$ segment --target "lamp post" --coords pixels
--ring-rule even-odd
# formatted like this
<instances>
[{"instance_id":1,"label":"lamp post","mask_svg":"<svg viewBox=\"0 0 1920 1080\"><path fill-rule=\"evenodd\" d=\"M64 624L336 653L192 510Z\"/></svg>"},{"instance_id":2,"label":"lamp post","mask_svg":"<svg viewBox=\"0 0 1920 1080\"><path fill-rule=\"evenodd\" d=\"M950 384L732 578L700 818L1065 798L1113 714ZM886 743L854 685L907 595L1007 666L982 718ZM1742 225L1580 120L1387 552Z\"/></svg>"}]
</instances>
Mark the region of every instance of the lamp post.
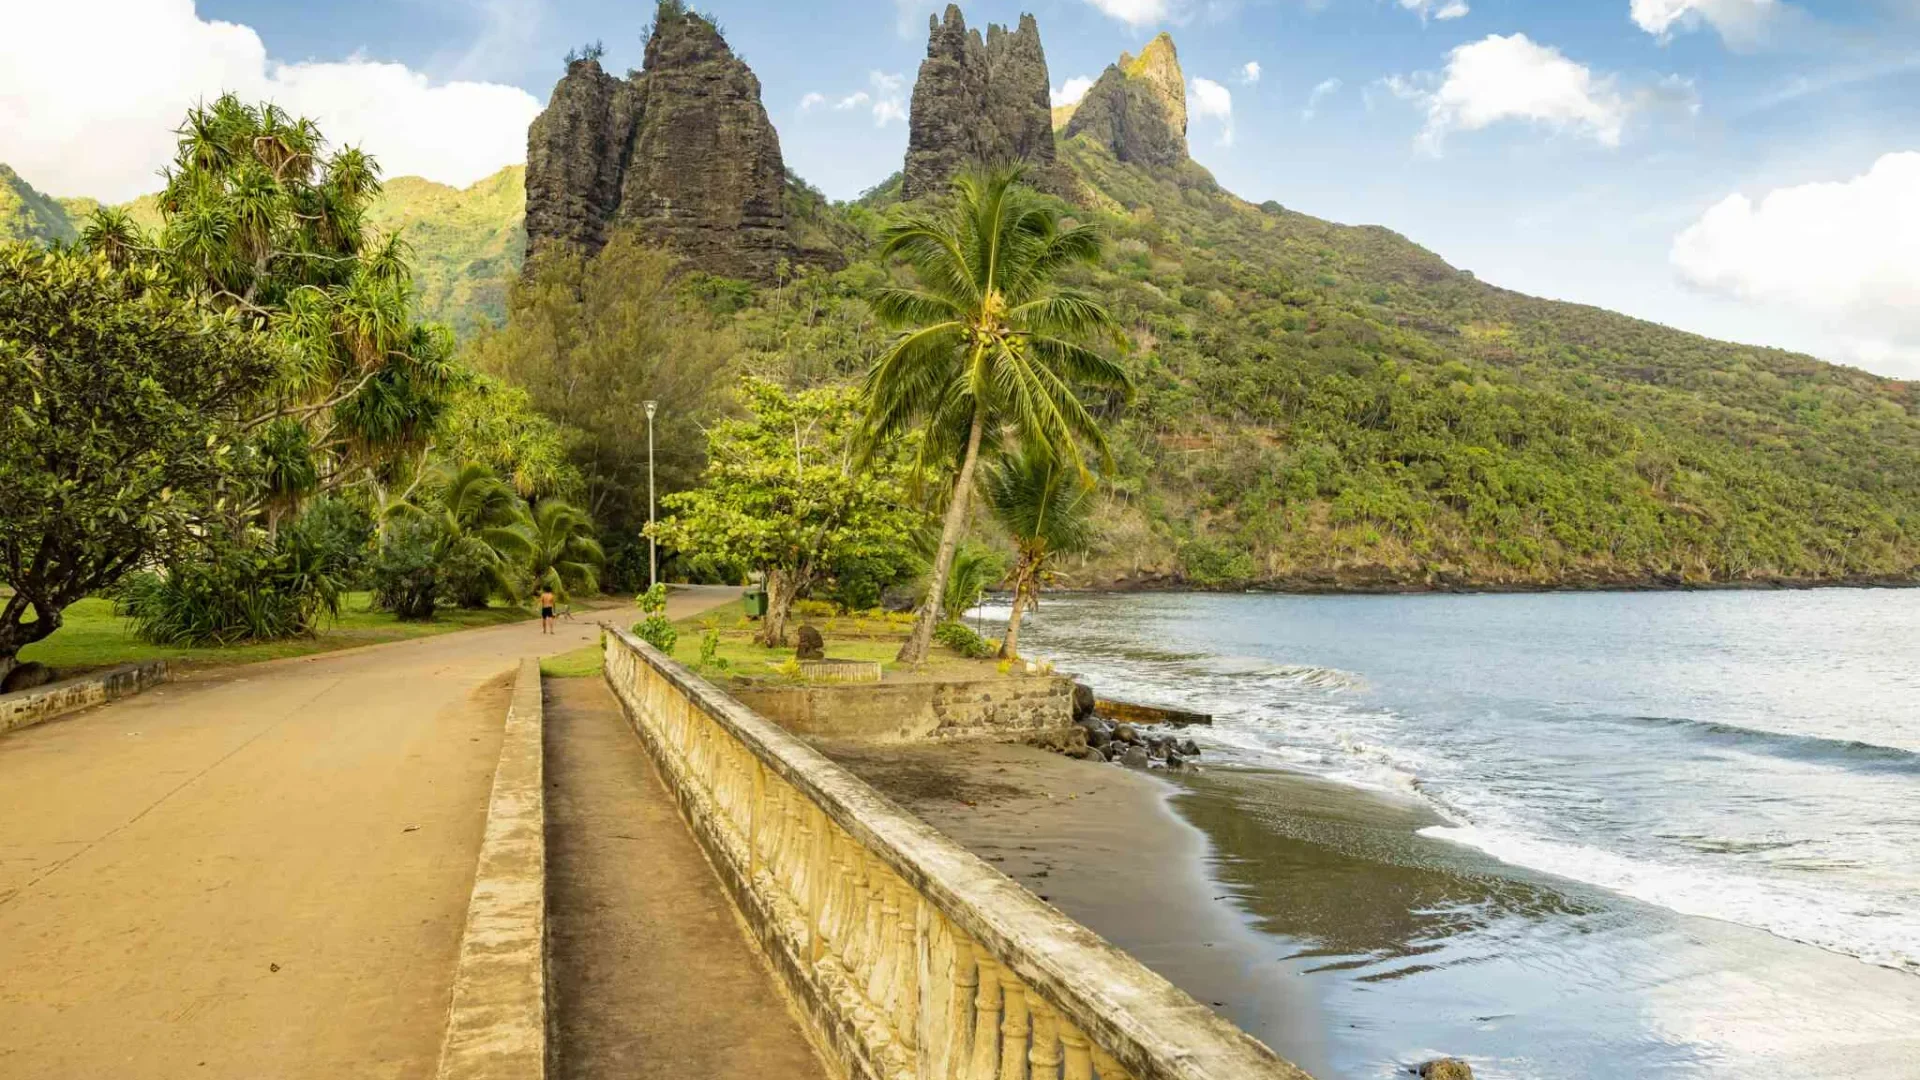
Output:
<instances>
[{"instance_id":1,"label":"lamp post","mask_svg":"<svg viewBox=\"0 0 1920 1080\"><path fill-rule=\"evenodd\" d=\"M648 446L649 507L648 511L649 555L649 589L657 583L657 541L653 535L653 528L655 516L654 446L653 423L657 407L657 401L649 400L644 403L647 420Z\"/></svg>"}]
</instances>

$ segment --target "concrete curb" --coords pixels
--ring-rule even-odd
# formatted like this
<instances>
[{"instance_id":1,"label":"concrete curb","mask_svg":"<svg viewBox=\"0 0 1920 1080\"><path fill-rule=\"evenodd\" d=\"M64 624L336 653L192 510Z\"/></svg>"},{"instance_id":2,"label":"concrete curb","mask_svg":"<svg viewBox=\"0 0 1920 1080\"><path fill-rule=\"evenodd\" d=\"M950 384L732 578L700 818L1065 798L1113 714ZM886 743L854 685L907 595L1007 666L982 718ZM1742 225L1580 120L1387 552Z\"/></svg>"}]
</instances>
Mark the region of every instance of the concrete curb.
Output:
<instances>
[{"instance_id":1,"label":"concrete curb","mask_svg":"<svg viewBox=\"0 0 1920 1080\"><path fill-rule=\"evenodd\" d=\"M446 1032L437 1075L441 1080L543 1080L547 1073L546 940L546 889L542 687L538 658L522 660L506 724L456 974Z\"/></svg>"},{"instance_id":2,"label":"concrete curb","mask_svg":"<svg viewBox=\"0 0 1920 1080\"><path fill-rule=\"evenodd\" d=\"M154 660L142 663L130 664L59 683L0 696L0 734L26 728L94 706L134 695L169 680L166 660Z\"/></svg>"}]
</instances>

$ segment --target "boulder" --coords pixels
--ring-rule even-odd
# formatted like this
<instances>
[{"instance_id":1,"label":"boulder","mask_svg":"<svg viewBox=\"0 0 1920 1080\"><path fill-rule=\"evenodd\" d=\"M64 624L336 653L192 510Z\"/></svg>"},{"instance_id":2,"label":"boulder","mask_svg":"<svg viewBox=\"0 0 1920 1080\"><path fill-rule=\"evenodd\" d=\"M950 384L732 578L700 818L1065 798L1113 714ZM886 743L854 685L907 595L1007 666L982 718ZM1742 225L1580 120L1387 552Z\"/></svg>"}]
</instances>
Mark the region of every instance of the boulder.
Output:
<instances>
[{"instance_id":1,"label":"boulder","mask_svg":"<svg viewBox=\"0 0 1920 1080\"><path fill-rule=\"evenodd\" d=\"M53 671L42 663L30 661L16 665L0 679L0 693L13 693L28 690L52 683L55 679Z\"/></svg>"},{"instance_id":2,"label":"boulder","mask_svg":"<svg viewBox=\"0 0 1920 1080\"><path fill-rule=\"evenodd\" d=\"M1138 732L1131 724L1120 724L1115 727L1113 734L1115 740L1129 745L1140 744L1142 740Z\"/></svg>"},{"instance_id":3,"label":"boulder","mask_svg":"<svg viewBox=\"0 0 1920 1080\"><path fill-rule=\"evenodd\" d=\"M1127 748L1126 744L1116 741L1111 741L1104 746L1100 748L1108 761L1113 762L1121 759Z\"/></svg>"},{"instance_id":4,"label":"boulder","mask_svg":"<svg viewBox=\"0 0 1920 1080\"><path fill-rule=\"evenodd\" d=\"M1083 722L1092 718L1095 706L1095 696L1091 687L1077 680L1073 683L1072 694L1072 715L1075 722Z\"/></svg>"},{"instance_id":5,"label":"boulder","mask_svg":"<svg viewBox=\"0 0 1920 1080\"><path fill-rule=\"evenodd\" d=\"M1169 769L1177 770L1183 768L1186 762L1182 755L1177 752L1169 751L1166 756L1166 764Z\"/></svg>"},{"instance_id":6,"label":"boulder","mask_svg":"<svg viewBox=\"0 0 1920 1080\"><path fill-rule=\"evenodd\" d=\"M818 629L810 624L803 624L797 632L798 644L796 659L804 661L825 659L824 640Z\"/></svg>"},{"instance_id":7,"label":"boulder","mask_svg":"<svg viewBox=\"0 0 1920 1080\"><path fill-rule=\"evenodd\" d=\"M1121 757L1121 763L1131 768L1144 769L1150 767L1151 759L1147 750L1141 746L1135 745L1129 747Z\"/></svg>"},{"instance_id":8,"label":"boulder","mask_svg":"<svg viewBox=\"0 0 1920 1080\"><path fill-rule=\"evenodd\" d=\"M1443 1058L1427 1062L1419 1066L1418 1075L1425 1080L1473 1080L1472 1070L1466 1062L1453 1058Z\"/></svg>"},{"instance_id":9,"label":"boulder","mask_svg":"<svg viewBox=\"0 0 1920 1080\"><path fill-rule=\"evenodd\" d=\"M1098 748L1089 746L1083 748L1073 755L1080 760L1103 763L1107 761L1106 755Z\"/></svg>"},{"instance_id":10,"label":"boulder","mask_svg":"<svg viewBox=\"0 0 1920 1080\"><path fill-rule=\"evenodd\" d=\"M1200 750L1196 743L1193 739L1189 738L1180 742L1178 746L1178 750L1183 756L1192 757L1200 755Z\"/></svg>"},{"instance_id":11,"label":"boulder","mask_svg":"<svg viewBox=\"0 0 1920 1080\"><path fill-rule=\"evenodd\" d=\"M1102 747L1113 741L1111 729L1104 721L1100 721L1094 718L1079 722L1075 725L1086 731L1086 740L1089 745L1096 747Z\"/></svg>"}]
</instances>

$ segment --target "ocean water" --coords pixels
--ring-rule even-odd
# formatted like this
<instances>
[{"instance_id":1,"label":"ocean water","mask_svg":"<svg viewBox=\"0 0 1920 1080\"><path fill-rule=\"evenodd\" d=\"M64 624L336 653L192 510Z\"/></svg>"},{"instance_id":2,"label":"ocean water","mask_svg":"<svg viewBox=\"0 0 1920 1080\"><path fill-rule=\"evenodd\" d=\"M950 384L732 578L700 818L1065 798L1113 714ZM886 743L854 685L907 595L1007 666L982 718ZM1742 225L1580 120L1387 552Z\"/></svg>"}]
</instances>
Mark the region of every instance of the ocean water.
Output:
<instances>
[{"instance_id":1,"label":"ocean water","mask_svg":"<svg viewBox=\"0 0 1920 1080\"><path fill-rule=\"evenodd\" d=\"M1300 972L1342 971L1346 990L1376 995L1328 1006L1361 1030L1379 1020L1380 1006L1441 1009L1460 994L1480 997L1476 1016L1428 1033L1483 1048L1487 1075L1727 1075L1781 1060L1832 1065L1805 1075L1920 1077L1920 1007L1920 591L1829 591L1368 597L1125 595L1051 598L1023 632L1023 644L1115 695L1214 713L1214 727L1192 730L1211 774L1283 769L1389 794L1432 812L1411 843L1380 854L1334 830L1301 843L1401 867L1448 864L1449 881L1495 880L1510 867L1526 889L1432 890L1401 875L1358 876L1345 899L1300 896L1285 861L1254 872L1276 847L1242 844L1238 828L1207 820L1244 907L1311 957L1337 957ZM1298 910L1303 903L1374 904L1378 894L1407 895L1407 910L1378 914L1393 932L1327 931ZM1391 1075L1382 1042L1354 1034L1322 1058L1355 1075ZM1228 804L1284 833L1284 807L1262 804L1258 784L1217 789L1206 815ZM1542 1013L1532 974L1544 971L1564 1007Z\"/></svg>"}]
</instances>

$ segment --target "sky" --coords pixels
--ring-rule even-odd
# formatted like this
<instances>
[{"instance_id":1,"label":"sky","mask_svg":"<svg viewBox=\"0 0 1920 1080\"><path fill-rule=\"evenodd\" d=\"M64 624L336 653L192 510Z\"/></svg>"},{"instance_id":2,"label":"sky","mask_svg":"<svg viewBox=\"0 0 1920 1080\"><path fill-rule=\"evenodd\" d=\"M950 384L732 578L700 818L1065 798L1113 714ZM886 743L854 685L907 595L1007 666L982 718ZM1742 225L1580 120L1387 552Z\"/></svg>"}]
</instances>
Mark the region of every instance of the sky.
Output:
<instances>
[{"instance_id":1,"label":"sky","mask_svg":"<svg viewBox=\"0 0 1920 1080\"><path fill-rule=\"evenodd\" d=\"M1038 17L1057 99L1071 99L1120 54L1171 31L1188 78L1191 151L1230 191L1340 222L1391 227L1489 282L1533 294L1603 306L1716 337L1795 349L1899 377L1920 378L1920 0L978 0L962 5L970 26ZM390 176L414 174L461 186L525 158L525 127L545 103L570 48L599 40L610 71L639 66L651 3L635 0L0 0L0 160L49 193L122 200L156 188L180 115L194 100L230 88L316 118L329 137L373 152ZM926 0L705 0L734 48L756 71L789 167L834 198L852 198L898 169L905 150L910 96L934 6Z\"/></svg>"}]
</instances>

